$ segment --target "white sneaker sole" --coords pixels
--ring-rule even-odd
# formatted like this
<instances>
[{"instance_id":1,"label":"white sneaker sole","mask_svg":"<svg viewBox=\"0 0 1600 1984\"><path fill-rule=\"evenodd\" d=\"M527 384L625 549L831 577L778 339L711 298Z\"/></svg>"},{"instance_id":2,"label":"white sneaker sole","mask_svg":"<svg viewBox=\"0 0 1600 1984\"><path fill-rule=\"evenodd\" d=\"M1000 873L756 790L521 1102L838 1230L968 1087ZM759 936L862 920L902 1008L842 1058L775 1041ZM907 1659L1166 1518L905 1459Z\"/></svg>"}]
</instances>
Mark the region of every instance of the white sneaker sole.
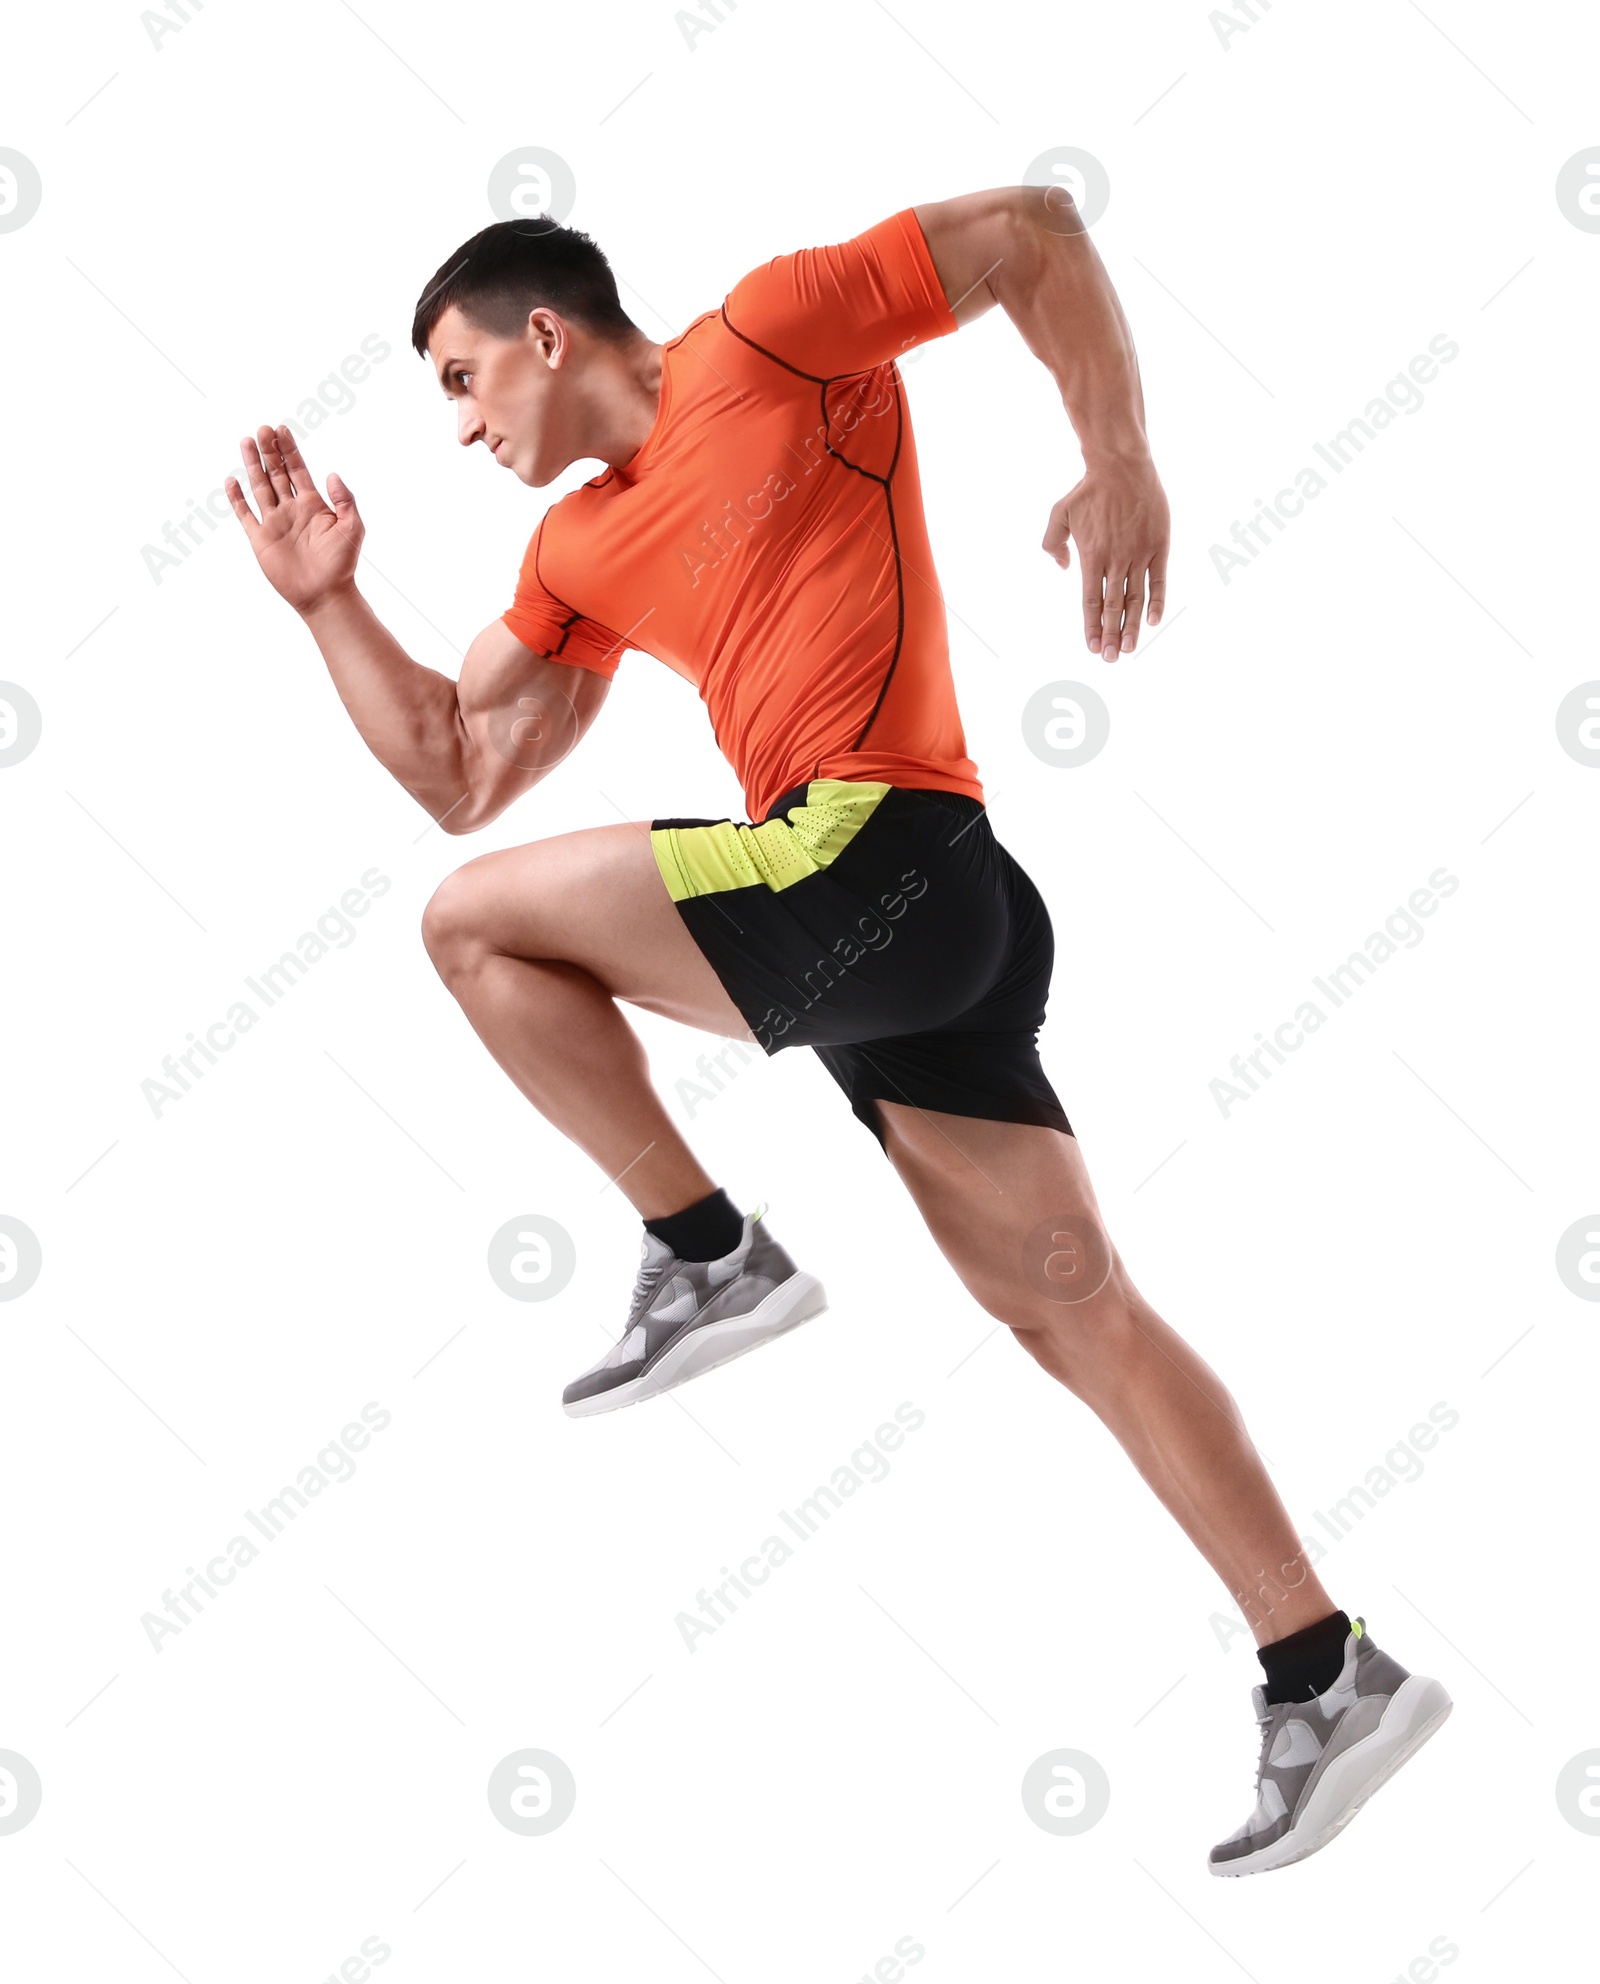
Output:
<instances>
[{"instance_id":1,"label":"white sneaker sole","mask_svg":"<svg viewBox=\"0 0 1600 1984\"><path fill-rule=\"evenodd\" d=\"M1342 1830L1377 1789L1389 1779L1445 1721L1454 1705L1440 1681L1412 1674L1396 1691L1385 1709L1377 1728L1333 1761L1318 1782L1290 1830L1278 1840L1252 1854L1223 1862L1207 1862L1213 1875L1230 1877L1265 1871L1296 1862L1320 1850Z\"/></svg>"},{"instance_id":2,"label":"white sneaker sole","mask_svg":"<svg viewBox=\"0 0 1600 1984\"><path fill-rule=\"evenodd\" d=\"M569 1416L591 1416L655 1397L705 1372L722 1365L826 1311L825 1290L816 1277L798 1270L745 1315L730 1317L691 1331L664 1353L655 1365L620 1386L563 1405Z\"/></svg>"}]
</instances>

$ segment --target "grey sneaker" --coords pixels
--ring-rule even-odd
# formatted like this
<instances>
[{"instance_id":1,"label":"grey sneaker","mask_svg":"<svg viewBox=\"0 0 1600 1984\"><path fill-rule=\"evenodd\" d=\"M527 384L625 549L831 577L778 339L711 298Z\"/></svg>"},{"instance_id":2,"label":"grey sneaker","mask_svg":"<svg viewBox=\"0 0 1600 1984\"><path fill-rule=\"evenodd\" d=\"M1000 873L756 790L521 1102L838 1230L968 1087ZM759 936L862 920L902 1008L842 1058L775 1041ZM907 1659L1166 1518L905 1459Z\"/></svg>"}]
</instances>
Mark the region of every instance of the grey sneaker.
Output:
<instances>
[{"instance_id":1,"label":"grey sneaker","mask_svg":"<svg viewBox=\"0 0 1600 1984\"><path fill-rule=\"evenodd\" d=\"M1236 1876L1265 1871L1303 1859L1329 1843L1369 1798L1442 1724L1454 1705L1440 1681L1411 1673L1372 1642L1359 1616L1347 1637L1342 1672L1327 1691L1308 1700L1267 1705L1261 1684L1251 1691L1262 1738L1254 1813L1229 1838L1210 1849L1209 1866L1213 1875Z\"/></svg>"},{"instance_id":2,"label":"grey sneaker","mask_svg":"<svg viewBox=\"0 0 1600 1984\"><path fill-rule=\"evenodd\" d=\"M827 1303L821 1283L799 1269L762 1221L764 1203L745 1217L739 1246L720 1260L690 1263L678 1259L666 1244L647 1231L642 1238L641 1263L623 1337L598 1364L566 1387L562 1399L568 1415L585 1416L622 1407L660 1394L759 1345L824 1311Z\"/></svg>"}]
</instances>

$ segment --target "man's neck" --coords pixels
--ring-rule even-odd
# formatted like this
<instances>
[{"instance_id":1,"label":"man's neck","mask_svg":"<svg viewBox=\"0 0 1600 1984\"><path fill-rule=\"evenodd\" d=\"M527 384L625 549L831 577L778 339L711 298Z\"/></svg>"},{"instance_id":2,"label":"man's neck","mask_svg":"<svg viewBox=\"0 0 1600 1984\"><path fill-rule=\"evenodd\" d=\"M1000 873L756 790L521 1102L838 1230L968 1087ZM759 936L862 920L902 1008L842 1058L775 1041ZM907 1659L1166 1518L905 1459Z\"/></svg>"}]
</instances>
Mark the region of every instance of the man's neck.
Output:
<instances>
[{"instance_id":1,"label":"man's neck","mask_svg":"<svg viewBox=\"0 0 1600 1984\"><path fill-rule=\"evenodd\" d=\"M589 454L613 467L623 466L640 451L657 420L663 375L664 347L640 333L635 341L607 349L595 376L594 442Z\"/></svg>"}]
</instances>

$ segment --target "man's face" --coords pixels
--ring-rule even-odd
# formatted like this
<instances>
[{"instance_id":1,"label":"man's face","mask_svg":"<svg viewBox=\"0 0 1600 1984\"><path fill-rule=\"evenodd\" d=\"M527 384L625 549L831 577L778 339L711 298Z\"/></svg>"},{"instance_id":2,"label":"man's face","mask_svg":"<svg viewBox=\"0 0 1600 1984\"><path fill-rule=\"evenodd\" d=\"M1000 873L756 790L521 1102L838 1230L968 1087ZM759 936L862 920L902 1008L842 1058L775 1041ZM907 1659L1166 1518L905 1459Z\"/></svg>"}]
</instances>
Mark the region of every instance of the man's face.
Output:
<instances>
[{"instance_id":1,"label":"man's face","mask_svg":"<svg viewBox=\"0 0 1600 1984\"><path fill-rule=\"evenodd\" d=\"M428 340L428 351L444 392L458 404L458 437L464 447L481 441L499 463L531 487L545 487L578 456L564 431L572 395L562 390L575 357L574 337L566 322L545 308L533 311L521 339L507 339L476 327L454 306L443 313Z\"/></svg>"}]
</instances>

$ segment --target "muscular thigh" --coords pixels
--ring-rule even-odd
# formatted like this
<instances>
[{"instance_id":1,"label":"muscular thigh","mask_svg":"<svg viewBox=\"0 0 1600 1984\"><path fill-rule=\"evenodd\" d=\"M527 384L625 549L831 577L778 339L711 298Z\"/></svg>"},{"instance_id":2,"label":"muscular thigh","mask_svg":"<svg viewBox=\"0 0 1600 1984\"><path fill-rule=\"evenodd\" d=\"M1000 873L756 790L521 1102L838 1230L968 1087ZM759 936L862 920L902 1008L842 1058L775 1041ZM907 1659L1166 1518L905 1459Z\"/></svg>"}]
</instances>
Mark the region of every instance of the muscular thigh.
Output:
<instances>
[{"instance_id":1,"label":"muscular thigh","mask_svg":"<svg viewBox=\"0 0 1600 1984\"><path fill-rule=\"evenodd\" d=\"M615 997L680 1022L741 1039L751 1038L746 1022L686 928L664 884L651 847L648 823L628 823L582 830L478 857L450 876L435 895L425 923L431 946L455 942L480 945L513 957L571 963L588 971Z\"/></svg>"},{"instance_id":2,"label":"muscular thigh","mask_svg":"<svg viewBox=\"0 0 1600 1984\"><path fill-rule=\"evenodd\" d=\"M1105 1227L1077 1138L1053 1128L967 1117L879 1100L885 1131L885 1148L942 1252L975 1298L1008 1321L1058 1318L1077 1303L1126 1278Z\"/></svg>"}]
</instances>

